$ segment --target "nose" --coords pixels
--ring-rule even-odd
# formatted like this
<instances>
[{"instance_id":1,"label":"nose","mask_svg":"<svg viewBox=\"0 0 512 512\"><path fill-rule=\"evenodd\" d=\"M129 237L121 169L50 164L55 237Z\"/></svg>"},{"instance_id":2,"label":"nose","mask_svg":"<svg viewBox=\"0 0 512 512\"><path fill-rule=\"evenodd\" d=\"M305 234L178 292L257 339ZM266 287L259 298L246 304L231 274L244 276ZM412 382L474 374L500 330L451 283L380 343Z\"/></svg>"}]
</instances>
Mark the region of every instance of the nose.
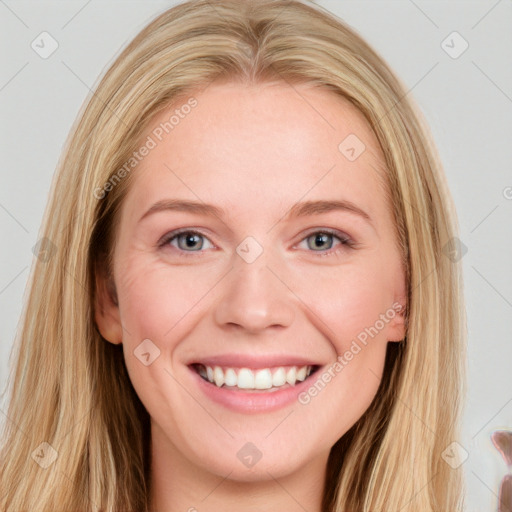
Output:
<instances>
[{"instance_id":1,"label":"nose","mask_svg":"<svg viewBox=\"0 0 512 512\"><path fill-rule=\"evenodd\" d=\"M286 280L275 268L275 264L268 268L267 263L266 250L254 262L248 263L235 254L234 267L222 281L221 293L216 304L215 319L218 325L222 328L237 326L247 332L256 333L270 327L286 327L292 324L295 315L294 304L295 297Z\"/></svg>"}]
</instances>

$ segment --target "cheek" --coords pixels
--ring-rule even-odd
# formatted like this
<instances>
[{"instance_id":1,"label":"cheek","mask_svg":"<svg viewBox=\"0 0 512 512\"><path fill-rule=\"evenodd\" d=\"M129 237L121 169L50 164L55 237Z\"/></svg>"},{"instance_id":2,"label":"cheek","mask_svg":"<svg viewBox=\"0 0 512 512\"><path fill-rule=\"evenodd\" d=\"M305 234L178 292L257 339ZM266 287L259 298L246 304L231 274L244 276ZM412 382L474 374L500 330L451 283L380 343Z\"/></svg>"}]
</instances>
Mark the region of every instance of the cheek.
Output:
<instances>
[{"instance_id":1,"label":"cheek","mask_svg":"<svg viewBox=\"0 0 512 512\"><path fill-rule=\"evenodd\" d=\"M195 316L204 314L203 310L208 301L207 294L219 285L219 292L223 286L219 282L226 270L214 265L176 266L172 269L163 261L151 261L146 258L133 257L123 265L124 270L118 278L118 294L124 333L124 342L129 344L140 343L143 339L178 340L187 335L187 325L193 325ZM392 294L388 277L377 261L369 259L356 264L321 266L308 265L307 269L299 266L282 268L281 275L293 293L283 289L282 300L295 302L298 309L306 305L306 310L315 313L309 318L332 342L339 355L349 347L351 341L359 336L364 337L365 329L371 329L392 304ZM385 338L385 329L380 328L378 333L370 338ZM171 350L171 346L164 346L162 350Z\"/></svg>"},{"instance_id":2,"label":"cheek","mask_svg":"<svg viewBox=\"0 0 512 512\"><path fill-rule=\"evenodd\" d=\"M310 387L299 398L299 403L305 406L307 412L318 418L324 417L326 423L335 418L336 431L339 436L343 435L367 409L376 395L382 376L387 346L386 328L388 324L380 319L389 311L392 304L393 292L388 274L383 271L382 264L376 259L336 268L323 269L307 279L297 276L298 295L307 299L308 306L321 321L316 324L328 337L338 355L337 360L323 369L312 382Z\"/></svg>"},{"instance_id":3,"label":"cheek","mask_svg":"<svg viewBox=\"0 0 512 512\"><path fill-rule=\"evenodd\" d=\"M132 343L145 338L164 340L176 339L176 332L181 332L185 327L189 318L193 317L196 312L200 310L201 299L214 287L218 278L215 273L204 267L198 266L192 269L183 267L171 268L163 262L139 261L132 260L127 266L125 274L121 276L118 294L122 321L124 330L123 342ZM171 331L175 331L171 337ZM161 347L167 349L171 347Z\"/></svg>"},{"instance_id":4,"label":"cheek","mask_svg":"<svg viewBox=\"0 0 512 512\"><path fill-rule=\"evenodd\" d=\"M376 263L359 261L356 265L324 266L308 264L305 269L292 266L279 268L279 276L289 287L276 288L276 294L281 290L281 299L296 309L298 323L306 318L332 345L339 357L331 366L314 380L301 401L296 404L300 425L291 437L299 442L307 435L312 447L328 448L353 425L369 406L377 390L384 361L386 344L377 337L365 344L352 345L352 341L367 327L373 325L385 308L389 295L383 273ZM173 353L177 358L179 344L189 336L205 314L211 313L209 292L224 294L230 292L221 279L230 267L202 265L175 267L146 258L133 258L124 265L125 272L116 277L123 328L123 345L128 372L135 389L153 419L167 432L171 432L176 443L189 448L189 456L196 456L197 448L205 443L204 431L213 432L221 439L223 434L216 423L179 385L179 372L176 380L169 374L179 370L179 365L173 366ZM147 338L156 342L160 351L159 357L149 366L144 366L132 353ZM225 445L216 452L220 465L223 460L221 454L233 448L226 439ZM285 438L275 437L276 454L286 446ZM226 469L220 466L219 474Z\"/></svg>"},{"instance_id":5,"label":"cheek","mask_svg":"<svg viewBox=\"0 0 512 512\"><path fill-rule=\"evenodd\" d=\"M190 410L189 395L184 393L178 381L173 363L177 348L182 340L187 338L201 312L201 299L215 284L218 279L215 273L198 266L193 269L183 267L170 268L168 264L145 257L134 257L125 261L117 280L118 297L123 328L123 348L126 366L132 383L138 395L152 418L160 418L171 431L179 432L179 414L162 417L162 410ZM195 412L199 416L205 411L200 410ZM149 354L145 361L143 354Z\"/></svg>"},{"instance_id":6,"label":"cheek","mask_svg":"<svg viewBox=\"0 0 512 512\"><path fill-rule=\"evenodd\" d=\"M385 329L379 321L380 315L385 314L391 306L393 294L386 275L379 267L377 263L373 264L368 263L364 265L359 264L319 269L304 277L305 273L297 273L294 279L294 290L298 295L321 322L317 324L333 342L338 353L345 351L350 341L359 337L364 338L365 329L372 328L377 322L378 334L372 329L372 338L379 339L385 338Z\"/></svg>"}]
</instances>

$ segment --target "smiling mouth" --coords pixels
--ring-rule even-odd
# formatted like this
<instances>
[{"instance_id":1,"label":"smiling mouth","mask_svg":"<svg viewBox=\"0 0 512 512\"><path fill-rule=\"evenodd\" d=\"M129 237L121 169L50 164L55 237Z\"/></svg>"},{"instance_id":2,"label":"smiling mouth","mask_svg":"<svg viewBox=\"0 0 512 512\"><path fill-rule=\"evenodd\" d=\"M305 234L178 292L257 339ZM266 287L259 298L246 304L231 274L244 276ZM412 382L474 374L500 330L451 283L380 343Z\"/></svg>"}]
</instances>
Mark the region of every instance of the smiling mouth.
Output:
<instances>
[{"instance_id":1,"label":"smiling mouth","mask_svg":"<svg viewBox=\"0 0 512 512\"><path fill-rule=\"evenodd\" d=\"M263 391L271 392L297 385L307 379L318 370L319 366L315 365L293 366L282 366L270 368L252 369L244 367L237 368L231 367L210 366L199 363L195 363L189 366L204 380L220 388L224 388L233 390L256 391Z\"/></svg>"}]
</instances>

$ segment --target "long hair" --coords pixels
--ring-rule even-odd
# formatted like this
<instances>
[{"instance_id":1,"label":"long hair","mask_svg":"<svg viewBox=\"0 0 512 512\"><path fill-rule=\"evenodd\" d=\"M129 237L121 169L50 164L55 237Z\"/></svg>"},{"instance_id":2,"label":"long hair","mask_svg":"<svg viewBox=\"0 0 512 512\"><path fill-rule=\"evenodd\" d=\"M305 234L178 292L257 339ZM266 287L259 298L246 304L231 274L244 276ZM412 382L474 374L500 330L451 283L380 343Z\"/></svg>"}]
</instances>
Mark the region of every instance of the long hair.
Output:
<instances>
[{"instance_id":1,"label":"long hair","mask_svg":"<svg viewBox=\"0 0 512 512\"><path fill-rule=\"evenodd\" d=\"M323 500L323 512L427 512L460 510L462 503L462 470L450 468L441 454L458 436L464 378L465 325L460 264L452 256L458 225L443 171L423 116L386 63L353 29L328 12L306 0L190 0L165 11L146 26L118 56L85 103L67 141L55 175L40 234L42 248L31 269L23 313L13 349L8 408L2 439L0 470L0 509L4 511L147 511L150 486L150 446L149 415L135 393L126 370L121 346L105 342L95 324L93 311L98 279L110 275L119 211L136 170L122 172L154 114L216 80L240 80L251 84L282 80L290 84L312 84L348 99L367 119L384 153L388 185L387 190L407 279L407 333L402 343L389 343L384 375L376 396L366 413L331 449Z\"/></svg>"}]
</instances>

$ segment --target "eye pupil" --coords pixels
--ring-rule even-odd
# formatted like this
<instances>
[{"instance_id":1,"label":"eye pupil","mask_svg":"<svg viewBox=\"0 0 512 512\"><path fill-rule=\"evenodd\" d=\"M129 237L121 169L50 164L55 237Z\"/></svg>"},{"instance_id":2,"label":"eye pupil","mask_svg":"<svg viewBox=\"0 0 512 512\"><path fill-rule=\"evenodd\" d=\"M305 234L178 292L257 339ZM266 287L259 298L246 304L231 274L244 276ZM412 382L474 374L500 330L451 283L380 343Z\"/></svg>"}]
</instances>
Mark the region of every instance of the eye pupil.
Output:
<instances>
[{"instance_id":1,"label":"eye pupil","mask_svg":"<svg viewBox=\"0 0 512 512\"><path fill-rule=\"evenodd\" d=\"M196 248L195 245L198 244L199 239L200 239L199 235L192 233L185 233L178 239L181 240L185 240L185 248ZM184 247L179 247L182 248Z\"/></svg>"},{"instance_id":2,"label":"eye pupil","mask_svg":"<svg viewBox=\"0 0 512 512\"><path fill-rule=\"evenodd\" d=\"M329 241L327 240L332 237L332 235L327 233L316 233L314 237L314 241L315 245L318 244L321 246ZM321 249L326 247L320 247ZM330 245L329 247L326 248L330 248ZM332 244L333 243L329 244L332 245Z\"/></svg>"},{"instance_id":3,"label":"eye pupil","mask_svg":"<svg viewBox=\"0 0 512 512\"><path fill-rule=\"evenodd\" d=\"M176 241L179 249L183 251L189 252L193 251L198 252L203 249L204 241L205 237L201 234L193 231L184 231L184 232L176 234L163 243L166 244L172 241ZM306 237L308 248L316 252L321 252L330 250L333 246L334 238L337 238L341 241L342 245L351 245L341 237L327 231L318 231Z\"/></svg>"}]
</instances>

